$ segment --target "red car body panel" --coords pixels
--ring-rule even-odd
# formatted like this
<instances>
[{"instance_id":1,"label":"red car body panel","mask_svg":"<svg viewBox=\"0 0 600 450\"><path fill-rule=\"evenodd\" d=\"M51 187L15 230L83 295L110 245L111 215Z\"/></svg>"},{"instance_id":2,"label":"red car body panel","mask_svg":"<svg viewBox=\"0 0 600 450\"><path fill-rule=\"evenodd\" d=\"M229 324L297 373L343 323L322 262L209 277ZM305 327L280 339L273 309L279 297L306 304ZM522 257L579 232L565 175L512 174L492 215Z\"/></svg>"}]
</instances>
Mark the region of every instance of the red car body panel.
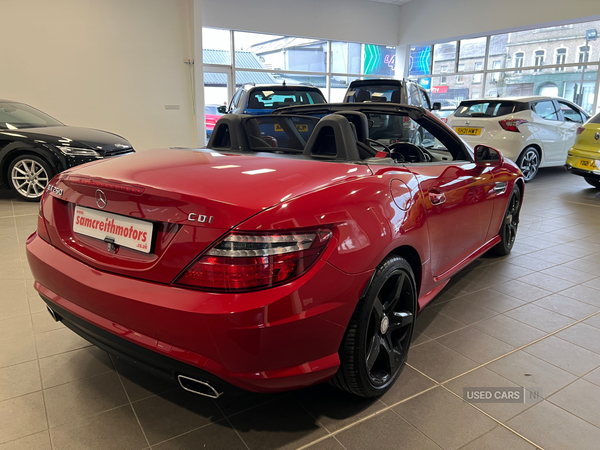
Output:
<instances>
[{"instance_id":1,"label":"red car body panel","mask_svg":"<svg viewBox=\"0 0 600 450\"><path fill-rule=\"evenodd\" d=\"M508 161L497 168L473 163L397 165L347 163L205 151L170 150L145 152L97 164L90 164L59 174L42 200L41 215L50 243L36 232L27 242L27 255L37 290L49 302L95 326L149 350L203 370L241 388L259 392L273 392L315 384L333 377L339 365L338 351L354 309L378 264L391 252L413 252L420 309L442 289L452 275L495 244L510 192L520 176L517 167ZM181 273L202 253L230 231L255 232L269 230L282 231L317 228L331 230L333 235L323 253L307 272L282 285L249 292L236 293L189 289L173 285ZM154 250L148 254L120 247L114 254L107 251L105 242L72 232L75 205L97 209L95 195L98 186L104 186L109 212L154 222L156 228ZM200 215L213 218L210 224L189 220ZM504 193L496 193L497 182L507 183ZM440 195L446 196L443 205L431 201Z\"/></svg>"}]
</instances>

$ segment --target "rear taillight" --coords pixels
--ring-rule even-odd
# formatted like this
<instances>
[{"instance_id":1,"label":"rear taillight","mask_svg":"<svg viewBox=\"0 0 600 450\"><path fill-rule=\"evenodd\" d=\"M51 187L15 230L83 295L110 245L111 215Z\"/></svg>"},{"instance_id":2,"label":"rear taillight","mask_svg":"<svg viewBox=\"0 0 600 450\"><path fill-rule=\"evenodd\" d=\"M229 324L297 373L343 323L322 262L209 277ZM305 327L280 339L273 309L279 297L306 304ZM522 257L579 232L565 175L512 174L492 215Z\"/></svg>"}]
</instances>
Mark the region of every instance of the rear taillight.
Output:
<instances>
[{"instance_id":1,"label":"rear taillight","mask_svg":"<svg viewBox=\"0 0 600 450\"><path fill-rule=\"evenodd\" d=\"M505 119L507 120L503 120L499 121L499 123L504 130L514 132L520 132L518 126L524 123L526 123L529 121L522 119Z\"/></svg>"},{"instance_id":2,"label":"rear taillight","mask_svg":"<svg viewBox=\"0 0 600 450\"><path fill-rule=\"evenodd\" d=\"M175 283L177 285L209 290L228 291L238 291L272 287L289 281L305 273L317 260L331 238L332 233L328 230L316 230L311 232L271 234L230 234L196 261Z\"/></svg>"},{"instance_id":3,"label":"rear taillight","mask_svg":"<svg viewBox=\"0 0 600 450\"><path fill-rule=\"evenodd\" d=\"M583 127L578 127L577 130L577 135L578 135L584 132L585 130L585 128Z\"/></svg>"},{"instance_id":4,"label":"rear taillight","mask_svg":"<svg viewBox=\"0 0 600 450\"><path fill-rule=\"evenodd\" d=\"M51 243L49 235L43 215L43 203L48 191L45 189L40 200L39 208L38 213L37 234L44 240L49 243Z\"/></svg>"}]
</instances>

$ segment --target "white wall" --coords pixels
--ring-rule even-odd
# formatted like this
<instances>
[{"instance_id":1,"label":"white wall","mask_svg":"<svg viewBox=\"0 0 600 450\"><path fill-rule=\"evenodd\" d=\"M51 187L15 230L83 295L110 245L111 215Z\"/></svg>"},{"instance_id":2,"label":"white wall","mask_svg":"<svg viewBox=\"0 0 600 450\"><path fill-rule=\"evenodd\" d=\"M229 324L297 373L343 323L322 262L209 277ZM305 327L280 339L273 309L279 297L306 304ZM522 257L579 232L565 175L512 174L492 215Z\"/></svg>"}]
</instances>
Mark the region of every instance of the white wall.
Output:
<instances>
[{"instance_id":1,"label":"white wall","mask_svg":"<svg viewBox=\"0 0 600 450\"><path fill-rule=\"evenodd\" d=\"M307 37L388 45L395 45L398 41L398 26L400 7L396 5L364 0L203 0L203 26Z\"/></svg>"},{"instance_id":2,"label":"white wall","mask_svg":"<svg viewBox=\"0 0 600 450\"><path fill-rule=\"evenodd\" d=\"M400 17L397 24L400 45L419 44L427 44L446 39L469 36L497 31L513 31L534 26L538 24L548 24L571 23L575 21L582 21L582 17L590 16L589 20L596 20L600 18L600 0L438 0L415 0L400 7Z\"/></svg>"},{"instance_id":3,"label":"white wall","mask_svg":"<svg viewBox=\"0 0 600 450\"><path fill-rule=\"evenodd\" d=\"M189 0L2 0L0 7L2 22L0 29L0 97L31 104L67 124L108 130L124 136L139 150L156 147L195 145L195 126L192 114L191 68L182 62L192 57L190 4ZM180 110L166 110L164 105L180 105Z\"/></svg>"}]
</instances>

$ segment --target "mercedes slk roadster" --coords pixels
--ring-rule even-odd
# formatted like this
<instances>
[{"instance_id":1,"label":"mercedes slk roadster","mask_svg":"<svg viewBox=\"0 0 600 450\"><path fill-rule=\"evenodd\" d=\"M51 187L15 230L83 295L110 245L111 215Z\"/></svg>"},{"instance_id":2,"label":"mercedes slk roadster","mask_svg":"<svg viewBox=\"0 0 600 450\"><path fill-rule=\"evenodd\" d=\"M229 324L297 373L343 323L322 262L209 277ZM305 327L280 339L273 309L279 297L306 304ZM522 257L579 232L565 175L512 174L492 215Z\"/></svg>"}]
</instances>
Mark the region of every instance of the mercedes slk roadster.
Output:
<instances>
[{"instance_id":1,"label":"mercedes slk roadster","mask_svg":"<svg viewBox=\"0 0 600 450\"><path fill-rule=\"evenodd\" d=\"M185 389L215 398L235 387L256 392L286 391L327 381L358 396L373 397L383 394L397 380L406 360L418 312L442 290L451 277L485 252L507 255L515 241L524 186L521 172L499 152L485 145L472 149L436 117L423 108L393 104L318 104L280 109L267 116L225 115L218 121L206 149L147 151L113 160L96 161L58 174L46 188L40 207L37 231L27 240L27 257L39 292L54 318L101 348L155 373L177 380ZM432 136L416 145L405 134L412 121Z\"/></svg>"}]
</instances>

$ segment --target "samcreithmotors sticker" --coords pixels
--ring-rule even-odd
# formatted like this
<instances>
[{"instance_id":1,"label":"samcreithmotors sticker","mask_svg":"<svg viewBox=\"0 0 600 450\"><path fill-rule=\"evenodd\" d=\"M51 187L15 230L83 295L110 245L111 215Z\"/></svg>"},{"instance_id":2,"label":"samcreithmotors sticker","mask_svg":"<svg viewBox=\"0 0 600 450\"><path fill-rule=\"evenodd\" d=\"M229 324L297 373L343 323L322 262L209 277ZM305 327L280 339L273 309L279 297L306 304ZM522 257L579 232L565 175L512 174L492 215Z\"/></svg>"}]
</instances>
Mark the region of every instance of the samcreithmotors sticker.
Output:
<instances>
[{"instance_id":1,"label":"samcreithmotors sticker","mask_svg":"<svg viewBox=\"0 0 600 450\"><path fill-rule=\"evenodd\" d=\"M153 227L152 223L141 220L87 208L76 206L73 224L74 232L126 247L146 253L150 253Z\"/></svg>"}]
</instances>

